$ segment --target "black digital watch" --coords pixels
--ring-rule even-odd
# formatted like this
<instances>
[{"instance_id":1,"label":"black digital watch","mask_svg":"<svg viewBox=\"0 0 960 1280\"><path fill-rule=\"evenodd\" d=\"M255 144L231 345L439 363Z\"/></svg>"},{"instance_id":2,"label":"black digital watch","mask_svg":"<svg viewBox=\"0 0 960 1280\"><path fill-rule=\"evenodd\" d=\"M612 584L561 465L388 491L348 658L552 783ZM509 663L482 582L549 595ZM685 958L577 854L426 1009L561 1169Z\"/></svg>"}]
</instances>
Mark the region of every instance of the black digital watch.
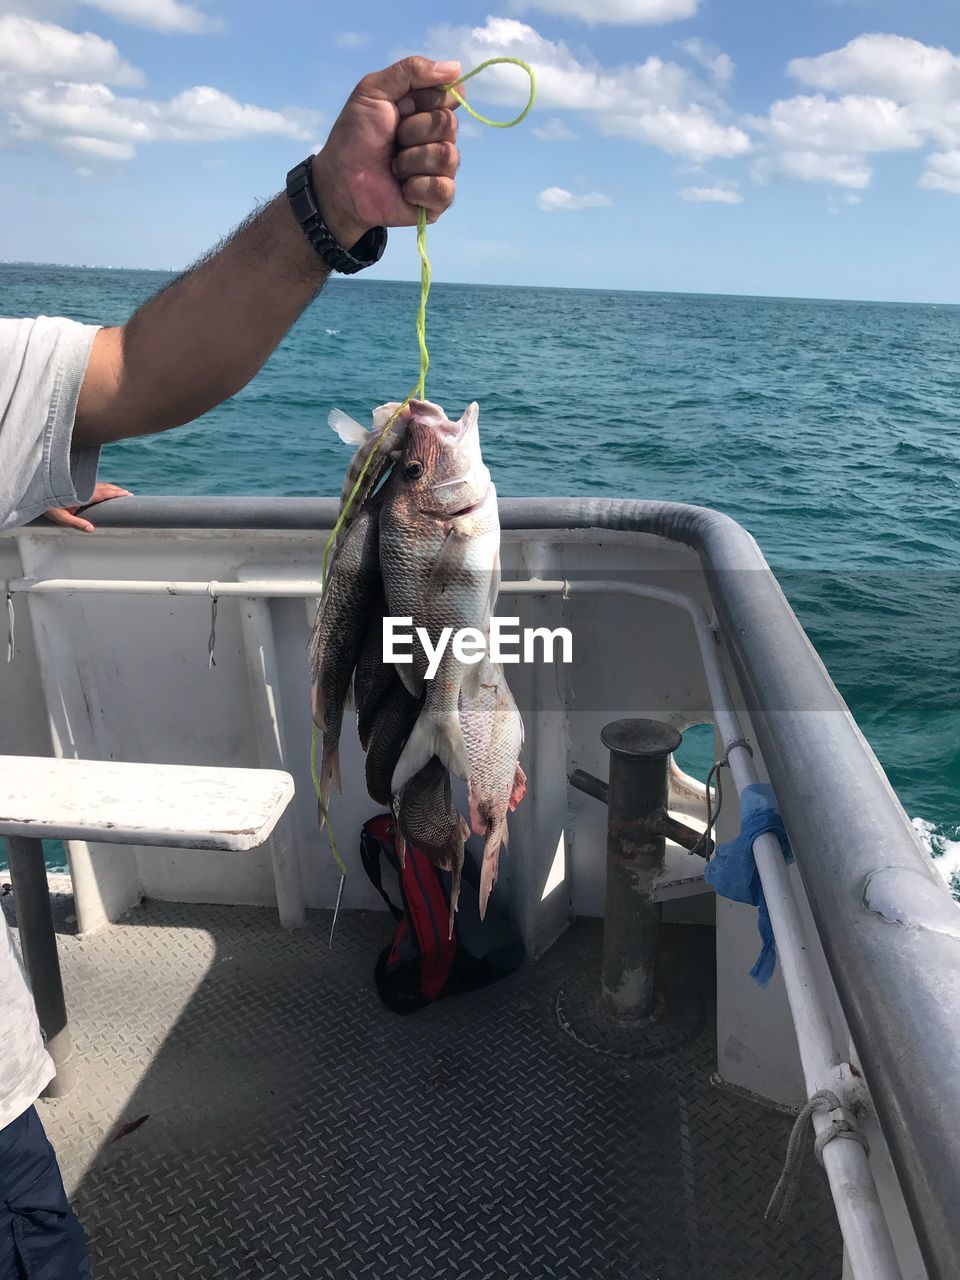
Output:
<instances>
[{"instance_id":1,"label":"black digital watch","mask_svg":"<svg viewBox=\"0 0 960 1280\"><path fill-rule=\"evenodd\" d=\"M382 256L387 242L387 231L383 226L368 230L348 251L339 244L326 225L318 205L312 181L312 155L288 172L286 182L287 195L294 213L310 243L318 255L332 270L345 274L353 274L376 263Z\"/></svg>"}]
</instances>

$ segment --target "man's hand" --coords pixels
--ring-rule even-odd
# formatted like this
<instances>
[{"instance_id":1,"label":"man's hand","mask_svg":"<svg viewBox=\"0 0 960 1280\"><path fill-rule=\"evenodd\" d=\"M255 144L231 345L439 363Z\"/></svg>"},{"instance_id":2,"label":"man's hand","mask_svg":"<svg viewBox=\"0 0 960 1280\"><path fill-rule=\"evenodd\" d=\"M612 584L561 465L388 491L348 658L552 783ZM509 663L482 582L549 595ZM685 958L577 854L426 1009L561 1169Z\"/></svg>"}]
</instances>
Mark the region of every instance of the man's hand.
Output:
<instances>
[{"instance_id":1,"label":"man's hand","mask_svg":"<svg viewBox=\"0 0 960 1280\"><path fill-rule=\"evenodd\" d=\"M437 87L454 82L461 71L459 62L436 63L421 57L411 57L366 77L358 84L333 127L323 150L313 159L313 179L324 220L342 247L349 248L369 229L376 226L408 226L416 223L420 205L426 208L428 220L433 223L454 199L454 177L458 168L456 98Z\"/></svg>"},{"instance_id":2,"label":"man's hand","mask_svg":"<svg viewBox=\"0 0 960 1280\"><path fill-rule=\"evenodd\" d=\"M171 428L192 420L241 389L260 368L297 317L319 291L330 272L302 232L284 192L249 219L219 249L145 303L122 328L101 329L95 337L79 397L73 439L80 448ZM437 63L414 56L362 79L338 118L323 149L312 161L317 200L331 234L348 250L372 227L414 225L423 206L431 223L452 203L459 159L454 97L438 87L455 81L460 72L459 62ZM67 522L84 529L90 524L67 513Z\"/></svg>"},{"instance_id":3,"label":"man's hand","mask_svg":"<svg viewBox=\"0 0 960 1280\"><path fill-rule=\"evenodd\" d=\"M51 508L44 514L55 523L89 533L95 530L93 523L77 514L80 510L104 501L125 496L133 496L130 491L109 483L97 483L90 501L83 508L76 506L65 508Z\"/></svg>"}]
</instances>

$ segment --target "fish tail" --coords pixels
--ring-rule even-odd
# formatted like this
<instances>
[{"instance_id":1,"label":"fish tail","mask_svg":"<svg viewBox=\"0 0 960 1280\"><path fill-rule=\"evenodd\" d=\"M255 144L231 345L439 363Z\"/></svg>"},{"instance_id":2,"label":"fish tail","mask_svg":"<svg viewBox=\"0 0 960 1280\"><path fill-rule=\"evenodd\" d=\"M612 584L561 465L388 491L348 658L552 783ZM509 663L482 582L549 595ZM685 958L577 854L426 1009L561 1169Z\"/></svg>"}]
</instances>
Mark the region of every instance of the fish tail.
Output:
<instances>
[{"instance_id":1,"label":"fish tail","mask_svg":"<svg viewBox=\"0 0 960 1280\"><path fill-rule=\"evenodd\" d=\"M485 840L481 876L479 903L480 917L483 921L490 894L497 880L499 857L505 822L489 832Z\"/></svg>"},{"instance_id":2,"label":"fish tail","mask_svg":"<svg viewBox=\"0 0 960 1280\"><path fill-rule=\"evenodd\" d=\"M392 791L396 795L405 784L436 755L450 772L464 779L468 778L469 766L466 745L455 707L452 713L441 720L429 714L429 709L425 708L419 716L396 765L392 780Z\"/></svg>"},{"instance_id":3,"label":"fish tail","mask_svg":"<svg viewBox=\"0 0 960 1280\"><path fill-rule=\"evenodd\" d=\"M523 798L526 792L527 780L525 773L518 762L516 769L514 781L509 801L509 811L514 811Z\"/></svg>"}]
</instances>

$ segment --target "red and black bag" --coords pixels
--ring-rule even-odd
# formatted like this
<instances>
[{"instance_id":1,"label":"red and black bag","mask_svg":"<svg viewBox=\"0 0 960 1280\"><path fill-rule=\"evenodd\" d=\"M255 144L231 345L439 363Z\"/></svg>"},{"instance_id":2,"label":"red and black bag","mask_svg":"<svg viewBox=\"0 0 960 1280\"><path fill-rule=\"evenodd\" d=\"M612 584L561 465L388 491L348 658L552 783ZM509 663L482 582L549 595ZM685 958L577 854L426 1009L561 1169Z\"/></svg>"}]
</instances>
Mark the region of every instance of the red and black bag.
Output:
<instances>
[{"instance_id":1,"label":"red and black bag","mask_svg":"<svg viewBox=\"0 0 960 1280\"><path fill-rule=\"evenodd\" d=\"M361 857L366 873L398 923L392 943L379 955L374 974L379 994L386 1005L400 1014L414 1013L438 999L485 986L517 970L524 957L524 946L503 911L490 902L483 922L479 916L479 867L467 851L453 933L449 938L451 876L438 868L416 847L408 843L402 868L394 844L391 814L381 814L365 823L361 833ZM402 907L393 902L383 883L384 865L397 876Z\"/></svg>"}]
</instances>

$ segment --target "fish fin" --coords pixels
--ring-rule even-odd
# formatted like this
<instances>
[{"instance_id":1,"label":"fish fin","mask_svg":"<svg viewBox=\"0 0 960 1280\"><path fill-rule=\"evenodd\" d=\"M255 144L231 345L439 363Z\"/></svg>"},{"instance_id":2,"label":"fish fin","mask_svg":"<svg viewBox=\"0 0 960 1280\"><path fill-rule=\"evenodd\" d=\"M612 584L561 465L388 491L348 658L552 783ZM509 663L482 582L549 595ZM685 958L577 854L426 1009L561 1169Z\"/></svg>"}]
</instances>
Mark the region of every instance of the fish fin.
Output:
<instances>
[{"instance_id":1,"label":"fish fin","mask_svg":"<svg viewBox=\"0 0 960 1280\"><path fill-rule=\"evenodd\" d=\"M499 854L502 841L503 824L498 828L493 830L487 835L484 846L479 901L480 917L483 921L490 894L497 881Z\"/></svg>"},{"instance_id":2,"label":"fish fin","mask_svg":"<svg viewBox=\"0 0 960 1280\"><path fill-rule=\"evenodd\" d=\"M501 838L503 847L508 847L509 843L509 834L507 818L506 814L504 814L501 827Z\"/></svg>"},{"instance_id":3,"label":"fish fin","mask_svg":"<svg viewBox=\"0 0 960 1280\"><path fill-rule=\"evenodd\" d=\"M472 517L459 517L456 523L449 527L443 544L437 553L424 589L424 599L435 591L442 590L448 578L460 576L464 571L464 563L468 548L476 534L476 523ZM499 589L499 568L491 562L491 587L496 577L496 588L493 599ZM482 571L478 568L473 568L469 571L477 575Z\"/></svg>"},{"instance_id":4,"label":"fish fin","mask_svg":"<svg viewBox=\"0 0 960 1280\"><path fill-rule=\"evenodd\" d=\"M463 843L461 843L458 854L454 859L451 874L451 890L448 941L453 935L455 917L458 907L462 871L464 863L464 854ZM460 819L461 834L464 840L469 837L470 831L461 814Z\"/></svg>"},{"instance_id":5,"label":"fish fin","mask_svg":"<svg viewBox=\"0 0 960 1280\"><path fill-rule=\"evenodd\" d=\"M488 614L493 614L498 597L501 584L502 575L500 553L500 549L498 545L495 555L491 575Z\"/></svg>"},{"instance_id":6,"label":"fish fin","mask_svg":"<svg viewBox=\"0 0 960 1280\"><path fill-rule=\"evenodd\" d=\"M466 668L461 685L462 696L468 699L476 697L482 689L484 664L482 660L471 664L465 664Z\"/></svg>"},{"instance_id":7,"label":"fish fin","mask_svg":"<svg viewBox=\"0 0 960 1280\"><path fill-rule=\"evenodd\" d=\"M399 820L400 800L399 794L395 794L391 801L391 808L393 816L393 827L394 845L402 870L405 866L406 852L406 841L401 829Z\"/></svg>"},{"instance_id":8,"label":"fish fin","mask_svg":"<svg viewBox=\"0 0 960 1280\"><path fill-rule=\"evenodd\" d=\"M324 798L325 800L331 791L337 795L342 795L342 782L340 768L338 743L324 750L320 777Z\"/></svg>"},{"instance_id":9,"label":"fish fin","mask_svg":"<svg viewBox=\"0 0 960 1280\"><path fill-rule=\"evenodd\" d=\"M509 801L509 809L511 812L515 810L523 798L526 792L527 779L525 773L518 762L516 768L514 781Z\"/></svg>"},{"instance_id":10,"label":"fish fin","mask_svg":"<svg viewBox=\"0 0 960 1280\"><path fill-rule=\"evenodd\" d=\"M333 408L328 415L328 424L331 428L345 444L357 446L364 443L370 432L358 422L343 411L337 408Z\"/></svg>"},{"instance_id":11,"label":"fish fin","mask_svg":"<svg viewBox=\"0 0 960 1280\"><path fill-rule=\"evenodd\" d=\"M470 818L470 827L473 834L480 836L485 835L487 830L487 824L480 811L479 799L473 787L469 786L468 791Z\"/></svg>"},{"instance_id":12,"label":"fish fin","mask_svg":"<svg viewBox=\"0 0 960 1280\"><path fill-rule=\"evenodd\" d=\"M444 542L432 566L423 594L425 599L430 597L440 586L444 578L456 574L463 567L456 562L456 557L463 558L464 542L451 527L448 531Z\"/></svg>"},{"instance_id":13,"label":"fish fin","mask_svg":"<svg viewBox=\"0 0 960 1280\"><path fill-rule=\"evenodd\" d=\"M394 667L404 687L410 695L418 699L422 696L424 689L424 679L415 669L413 663L394 663Z\"/></svg>"},{"instance_id":14,"label":"fish fin","mask_svg":"<svg viewBox=\"0 0 960 1280\"><path fill-rule=\"evenodd\" d=\"M470 770L465 740L456 713L443 720L431 715L428 707L424 707L416 721L395 768L392 780L392 789L395 794L436 755L447 769L461 778L467 778Z\"/></svg>"},{"instance_id":15,"label":"fish fin","mask_svg":"<svg viewBox=\"0 0 960 1280\"><path fill-rule=\"evenodd\" d=\"M473 427L477 424L479 415L479 406L478 402L474 401L466 408L457 425L464 431Z\"/></svg>"},{"instance_id":16,"label":"fish fin","mask_svg":"<svg viewBox=\"0 0 960 1280\"><path fill-rule=\"evenodd\" d=\"M319 681L316 680L311 683L311 712L313 720L318 730L322 733L325 729L325 717L323 709L320 704L320 696Z\"/></svg>"}]
</instances>

